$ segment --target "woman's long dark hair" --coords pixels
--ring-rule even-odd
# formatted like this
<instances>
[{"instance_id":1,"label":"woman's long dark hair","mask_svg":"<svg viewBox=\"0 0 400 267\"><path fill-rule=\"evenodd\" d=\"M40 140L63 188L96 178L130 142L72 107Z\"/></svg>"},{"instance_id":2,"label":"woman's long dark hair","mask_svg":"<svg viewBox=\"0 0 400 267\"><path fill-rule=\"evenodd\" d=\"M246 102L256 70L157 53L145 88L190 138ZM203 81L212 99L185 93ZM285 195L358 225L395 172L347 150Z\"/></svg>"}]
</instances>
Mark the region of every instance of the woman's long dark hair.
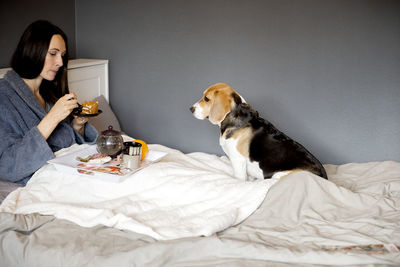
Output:
<instances>
[{"instance_id":1,"label":"woman's long dark hair","mask_svg":"<svg viewBox=\"0 0 400 267\"><path fill-rule=\"evenodd\" d=\"M59 70L54 80L50 81L43 79L40 88L40 94L48 104L54 104L60 97L69 92L67 76L68 52L68 43L66 34L59 28L48 21L44 20L38 20L29 25L24 32L11 59L11 66L14 71L19 74L22 78L31 79L38 77L43 69L46 57L52 37L55 35L61 35L64 40L66 48L66 52L63 58L63 65Z\"/></svg>"}]
</instances>

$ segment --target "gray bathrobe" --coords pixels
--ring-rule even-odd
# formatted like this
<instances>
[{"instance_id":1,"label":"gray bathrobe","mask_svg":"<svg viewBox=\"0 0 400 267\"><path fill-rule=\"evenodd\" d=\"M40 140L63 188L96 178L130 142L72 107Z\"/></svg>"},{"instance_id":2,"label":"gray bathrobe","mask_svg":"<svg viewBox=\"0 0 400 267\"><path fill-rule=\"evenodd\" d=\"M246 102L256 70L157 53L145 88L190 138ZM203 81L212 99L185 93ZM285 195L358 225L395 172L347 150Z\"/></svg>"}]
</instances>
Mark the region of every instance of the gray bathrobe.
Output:
<instances>
[{"instance_id":1,"label":"gray bathrobe","mask_svg":"<svg viewBox=\"0 0 400 267\"><path fill-rule=\"evenodd\" d=\"M71 118L67 118L58 125L49 138L45 140L36 127L47 113L43 108L25 83L17 73L11 70L7 72L3 80L0 80L0 180L15 182L25 184L33 174L37 170L49 160L55 157L54 152L70 146L75 143L94 143L98 135L97 130L91 125L86 122L85 129L85 136L81 136L71 125Z\"/></svg>"}]
</instances>

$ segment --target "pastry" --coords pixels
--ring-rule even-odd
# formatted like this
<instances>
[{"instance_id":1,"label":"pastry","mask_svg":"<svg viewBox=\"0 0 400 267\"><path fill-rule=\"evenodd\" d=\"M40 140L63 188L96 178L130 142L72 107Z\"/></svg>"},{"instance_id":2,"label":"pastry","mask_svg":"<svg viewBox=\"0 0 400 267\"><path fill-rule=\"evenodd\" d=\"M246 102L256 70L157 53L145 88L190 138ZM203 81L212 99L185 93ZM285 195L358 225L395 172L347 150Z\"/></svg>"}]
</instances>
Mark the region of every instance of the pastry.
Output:
<instances>
[{"instance_id":1,"label":"pastry","mask_svg":"<svg viewBox=\"0 0 400 267\"><path fill-rule=\"evenodd\" d=\"M98 102L96 101L87 101L82 104L81 114L97 114L98 112Z\"/></svg>"}]
</instances>

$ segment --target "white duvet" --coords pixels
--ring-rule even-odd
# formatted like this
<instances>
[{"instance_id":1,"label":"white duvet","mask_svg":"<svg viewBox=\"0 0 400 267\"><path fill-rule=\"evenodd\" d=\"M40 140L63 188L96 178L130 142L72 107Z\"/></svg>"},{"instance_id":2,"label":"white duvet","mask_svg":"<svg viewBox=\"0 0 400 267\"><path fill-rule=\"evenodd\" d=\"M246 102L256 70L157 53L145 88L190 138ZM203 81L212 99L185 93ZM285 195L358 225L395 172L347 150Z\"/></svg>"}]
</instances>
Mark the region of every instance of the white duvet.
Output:
<instances>
[{"instance_id":1,"label":"white duvet","mask_svg":"<svg viewBox=\"0 0 400 267\"><path fill-rule=\"evenodd\" d=\"M0 211L21 214L38 213L68 220L85 227L103 225L148 235L156 239L162 240L198 236L207 236L241 222L254 212L263 201L269 188L278 180L274 179L250 182L241 181L233 178L231 165L227 158L203 153L184 154L178 151L159 145L153 145L149 148L169 153L162 161L149 166L135 173L120 183L111 183L81 175L68 174L57 171L53 165L47 164L35 173L26 186L11 193L4 201L0 207ZM77 145L63 151L63 153L75 150Z\"/></svg>"},{"instance_id":2,"label":"white duvet","mask_svg":"<svg viewBox=\"0 0 400 267\"><path fill-rule=\"evenodd\" d=\"M197 266L278 266L282 263L299 264L304 267L313 264L330 265L371 266L375 264L386 266L400 266L400 254L395 247L400 247L400 162L391 161L334 165L325 165L330 180L322 179L308 172L296 172L277 181L243 182L231 178L232 170L227 158L200 153L185 154L160 146L151 146L156 150L163 150L169 153L161 162L142 170L123 183L118 184L103 182L80 176L59 175L51 166L46 166L33 177L26 187L13 192L3 203L1 210L16 213L26 213L37 212L67 219L83 226L102 224L122 229L128 229L160 239L174 239L160 242L151 238L128 231L122 232L116 229L99 227L83 228L73 223L37 215L17 216L2 213L0 258L4 255L18 255L31 265L37 260L37 266L56 266L50 259L57 258L62 266L93 266ZM369 251L370 245L384 244L387 249L379 252ZM77 254L75 245L83 250ZM20 237L26 232L28 236Z\"/></svg>"}]
</instances>

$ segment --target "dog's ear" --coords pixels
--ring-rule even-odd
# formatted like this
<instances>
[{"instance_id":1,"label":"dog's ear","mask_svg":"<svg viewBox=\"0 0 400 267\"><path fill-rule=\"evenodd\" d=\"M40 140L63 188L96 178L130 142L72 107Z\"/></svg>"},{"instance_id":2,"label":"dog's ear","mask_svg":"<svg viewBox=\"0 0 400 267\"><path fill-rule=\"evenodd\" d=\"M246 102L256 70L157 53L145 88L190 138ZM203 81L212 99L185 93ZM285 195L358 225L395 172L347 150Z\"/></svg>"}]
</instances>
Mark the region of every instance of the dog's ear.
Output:
<instances>
[{"instance_id":1,"label":"dog's ear","mask_svg":"<svg viewBox=\"0 0 400 267\"><path fill-rule=\"evenodd\" d=\"M235 92L233 92L232 95L232 97L236 105L238 105L242 103L242 98Z\"/></svg>"},{"instance_id":2,"label":"dog's ear","mask_svg":"<svg viewBox=\"0 0 400 267\"><path fill-rule=\"evenodd\" d=\"M216 92L215 95L212 105L210 109L209 117L209 121L213 124L219 124L222 122L226 115L230 110L230 102L227 96L223 94Z\"/></svg>"}]
</instances>

